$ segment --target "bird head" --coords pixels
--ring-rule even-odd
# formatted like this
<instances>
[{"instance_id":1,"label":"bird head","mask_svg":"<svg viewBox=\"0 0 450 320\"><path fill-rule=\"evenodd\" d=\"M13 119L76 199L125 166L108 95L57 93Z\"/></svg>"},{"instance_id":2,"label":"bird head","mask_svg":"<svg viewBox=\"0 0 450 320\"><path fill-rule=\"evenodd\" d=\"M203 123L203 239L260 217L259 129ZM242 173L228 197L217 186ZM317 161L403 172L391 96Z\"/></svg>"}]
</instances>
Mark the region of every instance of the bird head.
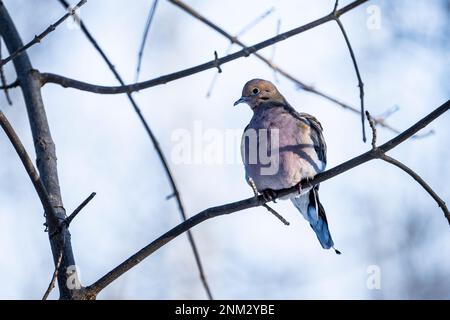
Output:
<instances>
[{"instance_id":1,"label":"bird head","mask_svg":"<svg viewBox=\"0 0 450 320\"><path fill-rule=\"evenodd\" d=\"M261 79L254 79L247 82L244 87L242 91L242 96L234 103L234 107L235 106L241 103L247 103L253 111L254 110L263 103L270 102L275 102L284 103L285 101L284 97L280 94L276 87L269 81Z\"/></svg>"}]
</instances>

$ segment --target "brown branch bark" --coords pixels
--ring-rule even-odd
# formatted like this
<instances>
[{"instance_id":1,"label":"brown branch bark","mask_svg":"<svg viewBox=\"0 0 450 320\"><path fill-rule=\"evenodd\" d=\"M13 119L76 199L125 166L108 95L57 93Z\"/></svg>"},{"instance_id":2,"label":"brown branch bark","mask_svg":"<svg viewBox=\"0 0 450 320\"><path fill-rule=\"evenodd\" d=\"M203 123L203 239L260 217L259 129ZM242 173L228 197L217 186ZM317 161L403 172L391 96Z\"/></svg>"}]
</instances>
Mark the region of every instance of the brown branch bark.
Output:
<instances>
[{"instance_id":1,"label":"brown branch bark","mask_svg":"<svg viewBox=\"0 0 450 320\"><path fill-rule=\"evenodd\" d=\"M50 131L40 90L41 84L38 73L33 68L26 52L25 50L21 54L16 56L13 60L14 65L26 105L29 120L36 153L36 160L41 179L47 193L51 205L55 213L56 219L51 218L54 215L46 210L46 223L48 224L49 234L58 229L59 224L55 220L62 221L65 217L65 210L63 206L58 177L55 147ZM0 0L0 33L10 53L15 52L24 46L8 11ZM66 286L67 276L66 271L67 267L76 265L71 246L70 232L65 228L63 235L65 239L64 252L62 259L60 272L58 274L58 284L61 299L72 299L75 290L70 289ZM60 250L58 237L49 238L55 265L56 265Z\"/></svg>"},{"instance_id":2,"label":"brown branch bark","mask_svg":"<svg viewBox=\"0 0 450 320\"><path fill-rule=\"evenodd\" d=\"M43 84L50 83L58 84L64 87L69 87L84 91L102 94L113 94L128 93L141 90L163 84L201 72L209 69L214 68L243 57L246 57L262 49L301 33L302 33L330 21L342 15L365 2L369 0L356 0L348 5L323 17L304 25L283 33L251 46L245 48L237 52L190 68L149 80L128 85L116 86L100 86L76 80L52 73L42 73L40 78Z\"/></svg>"},{"instance_id":3,"label":"brown branch bark","mask_svg":"<svg viewBox=\"0 0 450 320\"><path fill-rule=\"evenodd\" d=\"M156 137L150 127L141 111L141 110L131 93L127 93L127 97L151 141L157 153L172 189L172 194L175 198L181 217L184 222L187 218L187 216L182 199L181 194L175 180L165 156ZM79 19L80 28L85 35L103 59L119 83L123 86L125 83L113 64L93 36L86 26L83 20ZM188 231L187 234L188 240L193 252L194 257L202 284L209 299L212 299L212 295L205 273L198 249L197 248L192 232ZM67 10L69 7L69 3L65 0L58 0Z\"/></svg>"},{"instance_id":4,"label":"brown branch bark","mask_svg":"<svg viewBox=\"0 0 450 320\"><path fill-rule=\"evenodd\" d=\"M206 220L220 216L263 205L267 202L262 195L207 209L193 216L186 221L173 228L127 259L91 285L85 288L83 295L87 298L95 298L98 293L122 275L160 248L183 233ZM328 170L318 174L312 179L305 179L301 181L302 188L309 188L332 178L364 163L378 158L378 151L371 150ZM450 100L449 100L406 130L397 136L380 146L379 150L384 153L392 149L411 137L417 132L450 109ZM299 192L297 186L286 189L276 191L276 198L286 197L291 194ZM446 213L446 218L450 225L450 217Z\"/></svg>"}]
</instances>

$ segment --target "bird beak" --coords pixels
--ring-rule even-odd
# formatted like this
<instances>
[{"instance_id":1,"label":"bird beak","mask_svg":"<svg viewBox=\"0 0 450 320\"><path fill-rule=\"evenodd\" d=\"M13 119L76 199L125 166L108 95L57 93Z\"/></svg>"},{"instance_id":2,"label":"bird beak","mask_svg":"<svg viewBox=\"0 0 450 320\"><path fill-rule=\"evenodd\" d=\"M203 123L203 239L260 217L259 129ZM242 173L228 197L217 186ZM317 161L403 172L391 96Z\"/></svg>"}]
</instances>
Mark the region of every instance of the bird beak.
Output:
<instances>
[{"instance_id":1,"label":"bird beak","mask_svg":"<svg viewBox=\"0 0 450 320\"><path fill-rule=\"evenodd\" d=\"M238 104L247 102L248 98L248 97L243 96L240 98L235 102L234 101L234 106L237 106Z\"/></svg>"}]
</instances>

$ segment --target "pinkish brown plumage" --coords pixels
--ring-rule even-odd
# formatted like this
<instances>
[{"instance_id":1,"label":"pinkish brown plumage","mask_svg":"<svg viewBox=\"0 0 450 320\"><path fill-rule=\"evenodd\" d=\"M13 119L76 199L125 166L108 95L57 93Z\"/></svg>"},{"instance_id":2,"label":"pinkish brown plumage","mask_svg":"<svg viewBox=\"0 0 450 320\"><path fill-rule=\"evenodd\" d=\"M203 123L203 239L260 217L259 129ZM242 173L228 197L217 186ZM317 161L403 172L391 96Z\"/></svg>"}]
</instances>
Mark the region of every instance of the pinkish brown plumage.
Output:
<instances>
[{"instance_id":1,"label":"pinkish brown plumage","mask_svg":"<svg viewBox=\"0 0 450 320\"><path fill-rule=\"evenodd\" d=\"M241 147L241 151L245 169L247 181L251 180L258 192L265 194L271 190L277 190L297 185L302 179L312 177L326 168L326 146L322 132L322 127L315 117L305 113L300 113L295 110L271 82L260 79L254 79L247 82L243 88L241 97L234 104L247 103L253 111L253 115L248 126L244 130ZM292 196L291 199L293 203L311 225L324 249L335 248L329 229L324 209L319 200L318 193L319 185L312 189L302 190L301 194ZM335 249L336 253L340 252Z\"/></svg>"}]
</instances>

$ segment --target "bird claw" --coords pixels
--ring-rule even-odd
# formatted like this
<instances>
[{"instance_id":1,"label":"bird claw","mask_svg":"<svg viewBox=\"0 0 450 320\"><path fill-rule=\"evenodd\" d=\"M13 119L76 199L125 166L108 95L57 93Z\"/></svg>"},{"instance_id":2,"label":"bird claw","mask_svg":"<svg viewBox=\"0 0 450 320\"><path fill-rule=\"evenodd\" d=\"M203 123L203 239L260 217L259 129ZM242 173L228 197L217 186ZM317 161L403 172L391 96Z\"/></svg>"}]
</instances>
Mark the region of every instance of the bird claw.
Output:
<instances>
[{"instance_id":1,"label":"bird claw","mask_svg":"<svg viewBox=\"0 0 450 320\"><path fill-rule=\"evenodd\" d=\"M271 189L265 189L267 190L263 190L261 193L265 201L269 202L270 201L274 201L272 202L276 203L276 197L277 195L275 191Z\"/></svg>"}]
</instances>

